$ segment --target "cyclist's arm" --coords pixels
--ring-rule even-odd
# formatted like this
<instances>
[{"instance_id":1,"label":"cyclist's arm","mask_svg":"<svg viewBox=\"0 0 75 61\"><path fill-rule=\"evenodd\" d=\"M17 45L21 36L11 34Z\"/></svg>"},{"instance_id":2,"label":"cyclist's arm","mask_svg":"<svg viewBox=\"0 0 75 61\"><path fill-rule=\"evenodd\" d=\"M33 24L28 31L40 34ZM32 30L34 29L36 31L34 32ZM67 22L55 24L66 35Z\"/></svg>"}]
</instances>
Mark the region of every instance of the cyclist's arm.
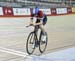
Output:
<instances>
[{"instance_id":1,"label":"cyclist's arm","mask_svg":"<svg viewBox=\"0 0 75 61\"><path fill-rule=\"evenodd\" d=\"M35 23L35 25L42 25L42 22L38 22L40 23Z\"/></svg>"},{"instance_id":2,"label":"cyclist's arm","mask_svg":"<svg viewBox=\"0 0 75 61\"><path fill-rule=\"evenodd\" d=\"M43 20L40 20L40 22L33 24L36 25L42 25L43 24Z\"/></svg>"}]
</instances>

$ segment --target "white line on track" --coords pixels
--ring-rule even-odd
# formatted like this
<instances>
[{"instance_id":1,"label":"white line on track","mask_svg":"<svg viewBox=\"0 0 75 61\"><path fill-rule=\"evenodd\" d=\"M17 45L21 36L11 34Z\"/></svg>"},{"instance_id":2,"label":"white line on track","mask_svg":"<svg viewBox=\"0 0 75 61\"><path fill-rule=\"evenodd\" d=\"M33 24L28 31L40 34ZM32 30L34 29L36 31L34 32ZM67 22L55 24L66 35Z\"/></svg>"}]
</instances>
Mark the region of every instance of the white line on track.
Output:
<instances>
[{"instance_id":1,"label":"white line on track","mask_svg":"<svg viewBox=\"0 0 75 61\"><path fill-rule=\"evenodd\" d=\"M3 52L11 54L20 56L25 57L29 56L28 55L27 53L19 51L13 50L15 49L10 49L2 47L0 47L0 51Z\"/></svg>"}]
</instances>

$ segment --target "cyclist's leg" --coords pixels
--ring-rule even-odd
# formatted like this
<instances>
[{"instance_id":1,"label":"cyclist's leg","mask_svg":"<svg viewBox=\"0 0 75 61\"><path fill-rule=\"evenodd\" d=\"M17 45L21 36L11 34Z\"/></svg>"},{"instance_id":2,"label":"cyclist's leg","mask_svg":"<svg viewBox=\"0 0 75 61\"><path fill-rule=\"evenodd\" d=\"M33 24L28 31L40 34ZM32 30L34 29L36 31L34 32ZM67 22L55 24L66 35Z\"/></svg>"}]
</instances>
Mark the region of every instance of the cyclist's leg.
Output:
<instances>
[{"instance_id":1,"label":"cyclist's leg","mask_svg":"<svg viewBox=\"0 0 75 61\"><path fill-rule=\"evenodd\" d=\"M45 16L43 20L43 24L41 25L39 25L39 27L43 33L43 35L45 35L45 31L44 26L46 25L47 21L47 17Z\"/></svg>"},{"instance_id":2,"label":"cyclist's leg","mask_svg":"<svg viewBox=\"0 0 75 61\"><path fill-rule=\"evenodd\" d=\"M45 34L45 32L44 25L39 25L39 27L41 30L43 34L44 36Z\"/></svg>"},{"instance_id":3,"label":"cyclist's leg","mask_svg":"<svg viewBox=\"0 0 75 61\"><path fill-rule=\"evenodd\" d=\"M46 25L47 21L47 17L45 16L43 20L43 24L41 25L39 25L39 27L41 30L43 34L41 38L42 38L42 41L45 41L46 37L45 32L46 34L45 28L44 30L44 25Z\"/></svg>"},{"instance_id":4,"label":"cyclist's leg","mask_svg":"<svg viewBox=\"0 0 75 61\"><path fill-rule=\"evenodd\" d=\"M44 44L46 40L46 37L45 30L43 25L39 25L40 30L41 28L42 34L41 39Z\"/></svg>"},{"instance_id":5,"label":"cyclist's leg","mask_svg":"<svg viewBox=\"0 0 75 61\"><path fill-rule=\"evenodd\" d=\"M39 45L38 36L38 32L39 26L37 26L39 25L35 26L35 33L36 37L35 35L36 38L35 43L35 47L38 47Z\"/></svg>"},{"instance_id":6,"label":"cyclist's leg","mask_svg":"<svg viewBox=\"0 0 75 61\"><path fill-rule=\"evenodd\" d=\"M35 28L36 34L38 37L38 33L39 25L36 25ZM37 18L36 23L39 23L41 21L38 19Z\"/></svg>"}]
</instances>

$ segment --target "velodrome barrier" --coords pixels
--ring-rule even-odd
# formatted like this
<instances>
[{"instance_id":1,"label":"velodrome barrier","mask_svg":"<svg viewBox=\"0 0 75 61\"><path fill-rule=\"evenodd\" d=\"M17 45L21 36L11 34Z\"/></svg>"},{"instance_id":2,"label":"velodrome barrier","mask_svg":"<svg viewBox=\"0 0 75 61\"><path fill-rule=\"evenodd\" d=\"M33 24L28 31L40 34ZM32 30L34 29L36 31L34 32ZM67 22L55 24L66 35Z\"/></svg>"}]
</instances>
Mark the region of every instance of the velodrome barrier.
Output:
<instances>
[{"instance_id":1,"label":"velodrome barrier","mask_svg":"<svg viewBox=\"0 0 75 61\"><path fill-rule=\"evenodd\" d=\"M5 7L0 7L0 18L1 16L4 17L9 17L7 16L12 17L17 17L15 16L20 17L29 17L31 14L32 9L30 8L19 8ZM70 14L75 13L75 8L73 7L74 8L70 7L64 8L66 7L62 8L53 8L43 9L39 9L42 10L46 15L51 16L64 15L62 14L66 15L64 14Z\"/></svg>"}]
</instances>

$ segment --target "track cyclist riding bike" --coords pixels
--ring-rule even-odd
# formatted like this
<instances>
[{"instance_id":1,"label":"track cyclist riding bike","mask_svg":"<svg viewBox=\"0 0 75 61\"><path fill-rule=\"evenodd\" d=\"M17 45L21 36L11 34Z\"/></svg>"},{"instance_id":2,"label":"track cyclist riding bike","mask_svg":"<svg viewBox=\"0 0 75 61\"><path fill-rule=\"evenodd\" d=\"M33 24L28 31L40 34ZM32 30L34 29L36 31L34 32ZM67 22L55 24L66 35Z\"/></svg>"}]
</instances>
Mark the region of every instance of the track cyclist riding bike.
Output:
<instances>
[{"instance_id":1,"label":"track cyclist riding bike","mask_svg":"<svg viewBox=\"0 0 75 61\"><path fill-rule=\"evenodd\" d=\"M27 37L26 49L28 54L31 55L34 51L35 47L38 47L39 45L39 50L42 54L46 49L48 37L47 39L47 33L44 28L44 24L45 26L47 21L47 17L41 10L40 11L38 7L35 7L32 11L31 18L31 22L30 20L29 26L26 27L33 26L34 26L34 31L30 32L28 38ZM38 33L38 29L42 30L41 31L38 39L37 35L38 37L37 31ZM34 24L33 20L34 16L36 18L36 22Z\"/></svg>"},{"instance_id":2,"label":"track cyclist riding bike","mask_svg":"<svg viewBox=\"0 0 75 61\"><path fill-rule=\"evenodd\" d=\"M45 32L44 26L45 26L47 21L47 17L45 13L42 11L38 9L40 8L36 6L32 11L30 24L34 26L35 26L36 31L37 31L39 27L43 33L42 40L42 42L45 42L45 37L46 39ZM36 17L36 22L34 24L33 21L33 17Z\"/></svg>"}]
</instances>

